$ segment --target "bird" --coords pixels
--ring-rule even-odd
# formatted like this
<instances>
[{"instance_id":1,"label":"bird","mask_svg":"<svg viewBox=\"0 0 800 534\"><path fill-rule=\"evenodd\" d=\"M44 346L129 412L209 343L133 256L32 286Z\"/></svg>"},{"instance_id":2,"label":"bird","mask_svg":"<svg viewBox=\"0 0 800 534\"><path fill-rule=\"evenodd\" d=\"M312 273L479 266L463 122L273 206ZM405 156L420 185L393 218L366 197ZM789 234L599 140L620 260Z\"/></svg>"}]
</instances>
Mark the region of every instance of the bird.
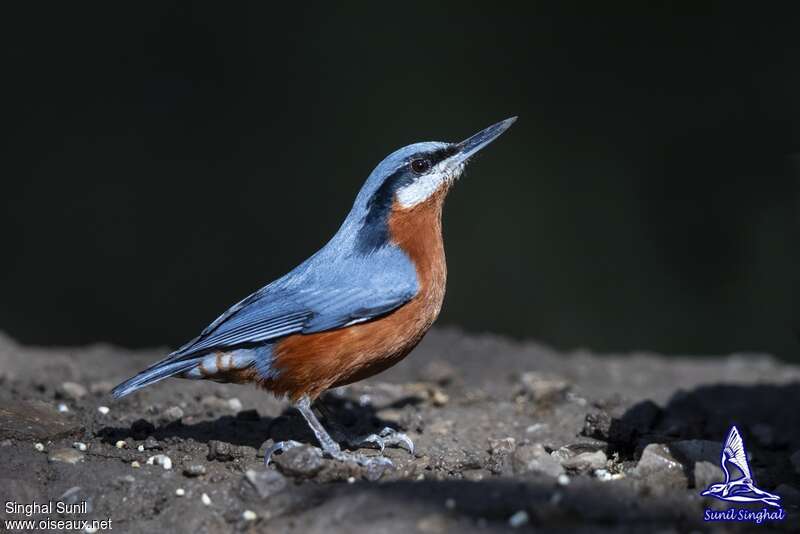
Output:
<instances>
[{"instance_id":1,"label":"bird","mask_svg":"<svg viewBox=\"0 0 800 534\"><path fill-rule=\"evenodd\" d=\"M710 485L700 496L710 496L724 501L741 502L762 502L774 507L779 507L780 496L764 491L757 487L751 473L743 441L737 428L734 424L729 431L722 449L720 464L725 476L725 482ZM728 465L729 463L741 472L741 477L732 480Z\"/></svg>"},{"instance_id":2,"label":"bird","mask_svg":"<svg viewBox=\"0 0 800 534\"><path fill-rule=\"evenodd\" d=\"M321 447L314 449L324 456L363 465L392 463L381 454L369 457L345 450L323 427L311 406L324 391L368 378L398 363L415 348L438 317L444 298L447 272L442 235L442 212L444 199L473 156L495 140L517 120L515 116L492 125L460 142L418 142L393 151L370 173L338 231L321 249L287 273L230 307L198 335L167 356L114 388L111 395L117 399L170 377L245 384L252 383L274 395L288 398L307 421ZM367 436L358 443L405 448L413 454L414 444L406 435L386 427L380 433ZM272 444L264 458L268 465L272 455L300 445L297 441L287 440Z\"/></svg>"}]
</instances>

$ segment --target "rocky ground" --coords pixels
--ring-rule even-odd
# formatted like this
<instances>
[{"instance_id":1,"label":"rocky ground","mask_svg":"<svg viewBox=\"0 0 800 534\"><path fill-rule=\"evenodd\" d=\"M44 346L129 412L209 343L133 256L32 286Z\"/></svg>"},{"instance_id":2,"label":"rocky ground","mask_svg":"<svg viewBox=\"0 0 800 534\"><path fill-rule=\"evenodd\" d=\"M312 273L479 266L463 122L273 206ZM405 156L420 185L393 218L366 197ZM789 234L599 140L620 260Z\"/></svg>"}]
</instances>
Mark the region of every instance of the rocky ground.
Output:
<instances>
[{"instance_id":1,"label":"rocky ground","mask_svg":"<svg viewBox=\"0 0 800 534\"><path fill-rule=\"evenodd\" d=\"M732 423L741 429L759 487L781 494L788 517L783 522L757 526L759 530L792 530L800 527L800 367L783 364L766 355L742 354L719 358L667 358L654 354L596 355L586 352L560 353L535 343L519 343L491 335L473 336L451 329L433 331L413 354L398 366L368 381L328 393L324 409L342 431L359 436L390 426L404 431L417 443L414 456L401 449L386 449L394 468L368 469L320 457L307 446L289 450L265 468L262 454L274 441L292 438L313 444L313 438L298 413L254 388L177 380L164 382L117 402L108 397L109 388L161 356L165 350L131 351L105 345L64 349L29 348L0 336L0 492L3 502L87 502L86 514L39 514L35 519L110 519L116 532L219 532L240 531L316 533L546 531L591 532L750 531L754 524L703 523L704 508L725 509L727 505L699 497L699 489L723 479L718 461L721 442ZM0 508L2 518L21 517Z\"/></svg>"}]
</instances>

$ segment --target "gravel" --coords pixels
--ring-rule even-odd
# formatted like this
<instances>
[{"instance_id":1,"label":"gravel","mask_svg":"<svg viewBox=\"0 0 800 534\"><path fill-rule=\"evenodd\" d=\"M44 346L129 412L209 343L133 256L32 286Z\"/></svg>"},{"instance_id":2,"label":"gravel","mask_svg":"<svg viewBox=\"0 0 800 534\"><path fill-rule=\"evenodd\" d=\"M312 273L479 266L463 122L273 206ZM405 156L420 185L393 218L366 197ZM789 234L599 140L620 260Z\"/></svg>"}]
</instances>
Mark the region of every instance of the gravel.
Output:
<instances>
[{"instance_id":1,"label":"gravel","mask_svg":"<svg viewBox=\"0 0 800 534\"><path fill-rule=\"evenodd\" d=\"M700 490L723 479L718 463L721 443L732 423L742 430L758 486L783 496L789 518L797 517L800 477L800 369L764 355L747 354L713 358L664 357L647 353L599 356L585 351L563 354L532 342L523 343L489 335L471 336L449 329L432 331L417 350L399 365L369 380L327 393L323 423L335 434L367 435L390 425L414 439L416 452L387 448L393 467L370 469L324 457L300 414L255 388L194 381L168 381L116 402L106 396L111 386L161 357L165 350L129 351L102 344L82 350L25 348L0 335L0 353L13 371L0 388L0 490L10 501L56 500L68 491L93 505L92 517L110 517L121 532L234 532L257 531L336 534L350 532L500 532L514 529L547 532L612 532L707 531L702 511L720 502L699 497ZM263 454L274 443L289 438L306 444L275 456L273 464L265 468ZM736 531L733 525L717 523L714 532ZM87 389L86 393L64 384L63 376ZM378 454L375 449L360 449L362 455ZM67 401L68 413L56 408Z\"/></svg>"}]
</instances>

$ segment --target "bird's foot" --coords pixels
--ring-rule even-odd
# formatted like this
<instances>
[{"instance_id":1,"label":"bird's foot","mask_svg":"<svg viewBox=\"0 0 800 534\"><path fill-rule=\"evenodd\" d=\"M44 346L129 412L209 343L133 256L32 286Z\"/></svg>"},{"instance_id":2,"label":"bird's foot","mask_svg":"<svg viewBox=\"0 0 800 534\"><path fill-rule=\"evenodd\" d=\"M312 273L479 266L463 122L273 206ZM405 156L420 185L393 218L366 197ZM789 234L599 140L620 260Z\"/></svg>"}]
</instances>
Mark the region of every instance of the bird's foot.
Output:
<instances>
[{"instance_id":1,"label":"bird's foot","mask_svg":"<svg viewBox=\"0 0 800 534\"><path fill-rule=\"evenodd\" d=\"M414 453L414 443L407 435L389 427L385 427L378 433L371 434L367 436L348 441L348 445L356 447L367 447L378 448L382 453L386 447L392 447L406 449L413 457Z\"/></svg>"},{"instance_id":2,"label":"bird's foot","mask_svg":"<svg viewBox=\"0 0 800 534\"><path fill-rule=\"evenodd\" d=\"M310 448L321 457L326 457L347 463L355 463L363 467L370 469L381 467L390 467L394 465L388 458L381 456L366 456L358 453L346 451L342 451L338 444L334 444L324 450L320 448L308 445ZM305 444L292 440L277 442L265 451L265 464L268 465L272 460L272 456L277 453L282 453L291 449L304 445Z\"/></svg>"}]
</instances>

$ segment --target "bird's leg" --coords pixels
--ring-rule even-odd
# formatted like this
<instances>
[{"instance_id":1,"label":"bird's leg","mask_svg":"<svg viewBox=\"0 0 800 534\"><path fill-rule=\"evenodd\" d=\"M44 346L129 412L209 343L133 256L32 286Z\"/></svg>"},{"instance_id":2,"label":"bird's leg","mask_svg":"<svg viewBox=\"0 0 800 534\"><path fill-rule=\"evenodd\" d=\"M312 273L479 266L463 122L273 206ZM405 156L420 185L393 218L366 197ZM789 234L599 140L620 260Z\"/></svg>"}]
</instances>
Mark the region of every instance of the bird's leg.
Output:
<instances>
[{"instance_id":1,"label":"bird's leg","mask_svg":"<svg viewBox=\"0 0 800 534\"><path fill-rule=\"evenodd\" d=\"M391 466L392 462L387 458L381 456L373 457L367 457L360 454L342 451L340 446L331 437L318 420L311 407L311 400L307 397L302 397L295 406L303 416L314 433L321 446L321 453L334 459L347 462L354 462L360 465L370 467L380 465ZM275 443L265 454L265 463L269 464L272 454L290 449L301 445L301 443L292 440Z\"/></svg>"},{"instance_id":2,"label":"bird's leg","mask_svg":"<svg viewBox=\"0 0 800 534\"><path fill-rule=\"evenodd\" d=\"M364 436L352 436L342 425L337 424L324 404L319 403L318 406L323 415L329 422L334 434L337 434L346 445L350 447L361 447L378 448L382 453L386 447L393 447L405 449L413 456L414 452L414 443L407 435L389 427L384 427L380 432L371 434Z\"/></svg>"}]
</instances>

